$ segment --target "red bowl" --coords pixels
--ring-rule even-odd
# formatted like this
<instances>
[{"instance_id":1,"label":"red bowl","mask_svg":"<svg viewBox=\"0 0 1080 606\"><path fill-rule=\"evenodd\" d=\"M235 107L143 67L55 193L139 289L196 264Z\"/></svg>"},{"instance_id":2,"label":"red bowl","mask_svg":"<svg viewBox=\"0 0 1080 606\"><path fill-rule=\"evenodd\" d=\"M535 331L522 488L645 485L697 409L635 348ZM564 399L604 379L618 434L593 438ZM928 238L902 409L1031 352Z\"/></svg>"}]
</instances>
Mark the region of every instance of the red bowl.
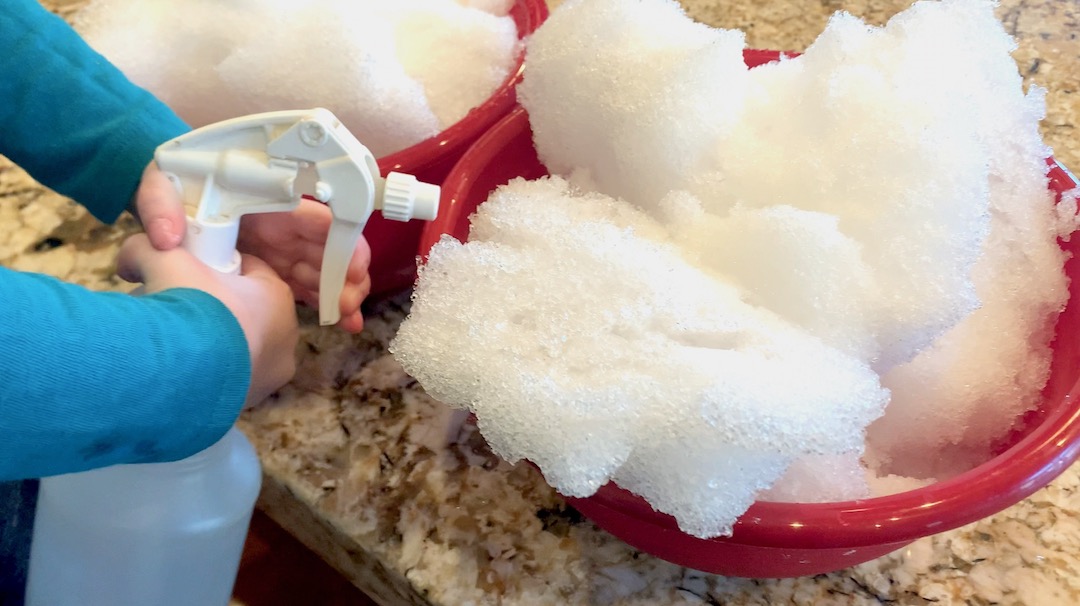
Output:
<instances>
[{"instance_id":1,"label":"red bowl","mask_svg":"<svg viewBox=\"0 0 1080 606\"><path fill-rule=\"evenodd\" d=\"M993 459L957 477L919 489L888 496L854 501L812 504L757 502L736 522L732 537L701 539L681 532L673 518L653 510L645 500L610 483L588 498L566 498L569 503L598 526L640 550L676 564L711 573L758 578L806 576L837 570L882 556L921 537L949 530L981 519L1013 505L1050 482L1078 458L1080 446L1080 340L1059 337L1080 332L1080 237L1061 245L1072 254L1065 267L1070 279L1070 302L1058 321L1051 372L1041 407L1026 416L1023 425ZM534 149L527 114L519 107L478 140L448 175L444 183L443 204L439 219L424 228L421 245L425 254L444 232L464 241L468 236L469 216L494 188L517 176L533 179L547 174ZM1077 186L1075 178L1050 159L1050 188L1058 194ZM778 53L748 51L746 61L751 66L775 59Z\"/></svg>"},{"instance_id":2,"label":"red bowl","mask_svg":"<svg viewBox=\"0 0 1080 606\"><path fill-rule=\"evenodd\" d=\"M425 182L441 184L450 170L468 147L493 125L508 114L516 105L516 85L521 81L524 53L520 53L509 75L484 103L474 108L463 118L435 136L377 160L381 174L396 171L413 175ZM418 220L404 223L385 219L378 213L372 213L363 233L371 248L372 259L369 271L372 282L372 294L387 293L404 289L412 285L416 275L416 259L420 237L424 223ZM517 25L519 39L532 33L548 17L548 8L545 0L516 0L509 13Z\"/></svg>"}]
</instances>

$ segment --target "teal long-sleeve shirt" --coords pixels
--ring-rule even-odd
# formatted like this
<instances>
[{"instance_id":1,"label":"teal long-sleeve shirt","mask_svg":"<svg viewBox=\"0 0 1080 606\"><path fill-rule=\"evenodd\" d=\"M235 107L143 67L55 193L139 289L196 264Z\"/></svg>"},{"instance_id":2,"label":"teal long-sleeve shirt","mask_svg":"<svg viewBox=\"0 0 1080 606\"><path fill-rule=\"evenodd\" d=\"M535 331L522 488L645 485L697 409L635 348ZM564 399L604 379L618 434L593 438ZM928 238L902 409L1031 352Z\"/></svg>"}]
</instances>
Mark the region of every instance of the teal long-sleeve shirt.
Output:
<instances>
[{"instance_id":1,"label":"teal long-sleeve shirt","mask_svg":"<svg viewBox=\"0 0 1080 606\"><path fill-rule=\"evenodd\" d=\"M250 378L250 360L245 337L235 317L215 298L198 290L176 289L142 297L96 292L46 276L0 269L0 481L68 473L120 463L153 462L180 459L211 445L232 426L245 398ZM0 151L45 185L80 202L101 221L113 222L128 204L157 145L188 130L187 126L170 110L88 47L67 24L41 7L37 0L2 0L0 10Z\"/></svg>"}]
</instances>

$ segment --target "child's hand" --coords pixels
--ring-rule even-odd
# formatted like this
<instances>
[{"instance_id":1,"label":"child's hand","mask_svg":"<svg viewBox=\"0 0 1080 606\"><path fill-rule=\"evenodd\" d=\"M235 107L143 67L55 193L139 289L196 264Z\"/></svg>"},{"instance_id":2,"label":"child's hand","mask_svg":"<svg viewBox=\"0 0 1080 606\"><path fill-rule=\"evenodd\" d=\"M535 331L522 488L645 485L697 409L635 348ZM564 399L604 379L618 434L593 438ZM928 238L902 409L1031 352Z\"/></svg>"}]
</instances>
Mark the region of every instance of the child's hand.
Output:
<instances>
[{"instance_id":1,"label":"child's hand","mask_svg":"<svg viewBox=\"0 0 1080 606\"><path fill-rule=\"evenodd\" d=\"M252 374L247 399L248 405L260 402L292 379L296 369L295 350L299 336L294 300L291 290L266 263L250 255L242 256L241 275L229 275L215 271L181 248L162 251L155 248L146 234L136 234L123 243L118 259L118 275L129 282L144 282L146 294L173 288L194 288L208 293L222 302L238 321L246 338L251 361Z\"/></svg>"},{"instance_id":2,"label":"child's hand","mask_svg":"<svg viewBox=\"0 0 1080 606\"><path fill-rule=\"evenodd\" d=\"M318 308L319 281L323 252L332 217L329 208L315 201L303 199L298 207L290 213L272 213L249 215L242 218L238 245L239 250L262 258L289 284L297 298L313 308ZM368 270L371 252L366 241L362 236L358 241L346 273L346 281L340 299L341 319L337 325L348 332L358 332L364 327L360 306L369 293L371 285Z\"/></svg>"},{"instance_id":3,"label":"child's hand","mask_svg":"<svg viewBox=\"0 0 1080 606\"><path fill-rule=\"evenodd\" d=\"M251 254L265 260L292 289L295 298L312 307L318 308L318 285L323 249L332 217L328 207L305 198L294 212L251 215L242 218L238 246L240 252ZM166 251L179 245L187 228L183 205L174 187L152 161L145 170L133 206L151 242L159 250ZM361 238L350 262L340 300L341 319L338 326L350 332L359 332L364 325L360 305L370 292L369 268L370 250L365 240Z\"/></svg>"}]
</instances>

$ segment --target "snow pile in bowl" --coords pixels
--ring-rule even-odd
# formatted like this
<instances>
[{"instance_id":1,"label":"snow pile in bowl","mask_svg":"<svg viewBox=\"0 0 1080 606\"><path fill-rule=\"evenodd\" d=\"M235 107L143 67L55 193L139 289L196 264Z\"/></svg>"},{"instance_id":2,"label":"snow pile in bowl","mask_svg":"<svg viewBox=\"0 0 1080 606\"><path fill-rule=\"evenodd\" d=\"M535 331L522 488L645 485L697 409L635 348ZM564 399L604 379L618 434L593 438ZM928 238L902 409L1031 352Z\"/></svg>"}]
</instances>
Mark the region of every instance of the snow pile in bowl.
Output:
<instances>
[{"instance_id":1,"label":"snow pile in bowl","mask_svg":"<svg viewBox=\"0 0 1080 606\"><path fill-rule=\"evenodd\" d=\"M250 113L319 106L329 108L378 158L432 137L463 117L497 90L514 67L518 42L517 28L509 13L513 0L414 0L406 3L383 0L314 0L306 3L283 0L165 0L93 0L75 16L74 25L92 47L118 66L131 80L156 94L194 128Z\"/></svg>"},{"instance_id":2,"label":"snow pile in bowl","mask_svg":"<svg viewBox=\"0 0 1080 606\"><path fill-rule=\"evenodd\" d=\"M1042 90L1024 91L1010 52L1014 44L994 17L992 3L978 0L919 2L880 29L839 13L805 54L749 70L743 62L743 35L694 23L671 1L586 0L564 4L530 40L520 95L529 114L539 159L556 176L502 186L476 213L467 244L446 238L432 249L418 283L412 312L391 347L403 365L434 397L474 412L484 437L507 460L530 459L562 494L584 498L611 480L676 519L682 531L700 537L725 536L753 500L836 501L900 490L953 476L987 459L1023 413L1035 407L1048 374L1054 322L1066 301L1065 255L1056 243L1075 229L1073 213L1055 213L1038 123L1044 114Z\"/></svg>"}]
</instances>

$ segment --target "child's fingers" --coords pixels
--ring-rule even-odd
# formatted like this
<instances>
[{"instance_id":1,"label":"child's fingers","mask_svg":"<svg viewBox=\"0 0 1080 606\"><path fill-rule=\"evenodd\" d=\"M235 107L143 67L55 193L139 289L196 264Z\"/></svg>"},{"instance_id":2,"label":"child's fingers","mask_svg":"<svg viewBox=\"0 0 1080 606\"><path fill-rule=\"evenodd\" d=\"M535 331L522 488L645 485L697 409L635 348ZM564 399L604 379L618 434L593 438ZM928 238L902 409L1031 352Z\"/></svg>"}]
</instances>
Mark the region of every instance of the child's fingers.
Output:
<instances>
[{"instance_id":1,"label":"child's fingers","mask_svg":"<svg viewBox=\"0 0 1080 606\"><path fill-rule=\"evenodd\" d=\"M185 210L178 193L173 185L161 170L152 163L145 170L136 194L135 205L136 213L146 232L152 245L159 250L169 250L178 246L182 241L186 228Z\"/></svg>"},{"instance_id":2,"label":"child's fingers","mask_svg":"<svg viewBox=\"0 0 1080 606\"><path fill-rule=\"evenodd\" d=\"M318 309L318 292L302 288L295 284L290 284L295 299L301 302L312 309Z\"/></svg>"},{"instance_id":3,"label":"child's fingers","mask_svg":"<svg viewBox=\"0 0 1080 606\"><path fill-rule=\"evenodd\" d=\"M297 230L300 236L307 240L319 242L325 242L332 220L332 214L329 208L321 203L304 198L296 209L292 210L290 219L291 223Z\"/></svg>"},{"instance_id":4,"label":"child's fingers","mask_svg":"<svg viewBox=\"0 0 1080 606\"><path fill-rule=\"evenodd\" d=\"M117 260L117 275L126 281L132 283L140 283L144 281L147 252L152 252L153 248L146 234L135 234L125 240L120 249Z\"/></svg>"},{"instance_id":5,"label":"child's fingers","mask_svg":"<svg viewBox=\"0 0 1080 606\"><path fill-rule=\"evenodd\" d=\"M330 209L319 203L305 199L292 214L293 223L290 225L303 240L297 260L301 260L315 267L321 266L324 246L332 219ZM370 266L371 251L366 239L361 237L355 249L348 268L347 279L356 282L362 281Z\"/></svg>"},{"instance_id":6,"label":"child's fingers","mask_svg":"<svg viewBox=\"0 0 1080 606\"><path fill-rule=\"evenodd\" d=\"M122 245L117 258L117 275L128 282L149 284L158 279L165 279L178 284L198 283L202 271L211 271L188 252L180 248L164 251L156 249L147 234L135 234L127 239Z\"/></svg>"},{"instance_id":7,"label":"child's fingers","mask_svg":"<svg viewBox=\"0 0 1080 606\"><path fill-rule=\"evenodd\" d=\"M320 273L317 265L312 265L307 262L300 262L293 265L290 275L290 282L305 290L313 291L317 293L319 289Z\"/></svg>"},{"instance_id":8,"label":"child's fingers","mask_svg":"<svg viewBox=\"0 0 1080 606\"><path fill-rule=\"evenodd\" d=\"M281 281L281 279L271 266L266 262L256 256L245 254L241 254L241 276L263 280L270 280L276 282Z\"/></svg>"},{"instance_id":9,"label":"child's fingers","mask_svg":"<svg viewBox=\"0 0 1080 606\"><path fill-rule=\"evenodd\" d=\"M370 288L370 281L361 284L351 283L347 283L342 292L339 303L340 312L344 316L350 314L359 308L363 300L367 295Z\"/></svg>"},{"instance_id":10,"label":"child's fingers","mask_svg":"<svg viewBox=\"0 0 1080 606\"><path fill-rule=\"evenodd\" d=\"M362 331L364 324L364 319L362 313L358 310L347 316L342 316L342 317L338 324L339 328L347 332L355 334Z\"/></svg>"},{"instance_id":11,"label":"child's fingers","mask_svg":"<svg viewBox=\"0 0 1080 606\"><path fill-rule=\"evenodd\" d=\"M347 267L346 276L347 281L357 283L362 282L367 276L370 263L370 250L365 240L361 239L355 249ZM296 261L301 262L309 268L321 268L323 261L324 241L317 242L305 242L299 245L303 248L296 257ZM316 278L319 270L315 269Z\"/></svg>"},{"instance_id":12,"label":"child's fingers","mask_svg":"<svg viewBox=\"0 0 1080 606\"><path fill-rule=\"evenodd\" d=\"M344 306L355 308L359 307L361 301L370 293L370 278L365 268L357 272L351 264L342 291L342 298L343 312L348 311ZM303 261L294 265L289 273L289 283L300 289L318 293L320 284L320 269Z\"/></svg>"},{"instance_id":13,"label":"child's fingers","mask_svg":"<svg viewBox=\"0 0 1080 606\"><path fill-rule=\"evenodd\" d=\"M135 234L127 239L121 247L117 260L117 274L126 281L149 283L159 279L166 279L175 285L188 284L205 286L204 279L217 273L183 249L177 248L167 251L161 251L155 248L147 234ZM271 266L259 258L249 255L241 255L241 275L247 278L263 281L280 282L281 280Z\"/></svg>"},{"instance_id":14,"label":"child's fingers","mask_svg":"<svg viewBox=\"0 0 1080 606\"><path fill-rule=\"evenodd\" d=\"M301 262L313 268L321 268L324 254L325 240L321 240L316 242L307 241L297 244L300 248L295 260Z\"/></svg>"},{"instance_id":15,"label":"child's fingers","mask_svg":"<svg viewBox=\"0 0 1080 606\"><path fill-rule=\"evenodd\" d=\"M371 253L369 245L365 238L361 237L355 249L347 271L347 280L358 283L362 282L369 279L368 273L371 259Z\"/></svg>"}]
</instances>

